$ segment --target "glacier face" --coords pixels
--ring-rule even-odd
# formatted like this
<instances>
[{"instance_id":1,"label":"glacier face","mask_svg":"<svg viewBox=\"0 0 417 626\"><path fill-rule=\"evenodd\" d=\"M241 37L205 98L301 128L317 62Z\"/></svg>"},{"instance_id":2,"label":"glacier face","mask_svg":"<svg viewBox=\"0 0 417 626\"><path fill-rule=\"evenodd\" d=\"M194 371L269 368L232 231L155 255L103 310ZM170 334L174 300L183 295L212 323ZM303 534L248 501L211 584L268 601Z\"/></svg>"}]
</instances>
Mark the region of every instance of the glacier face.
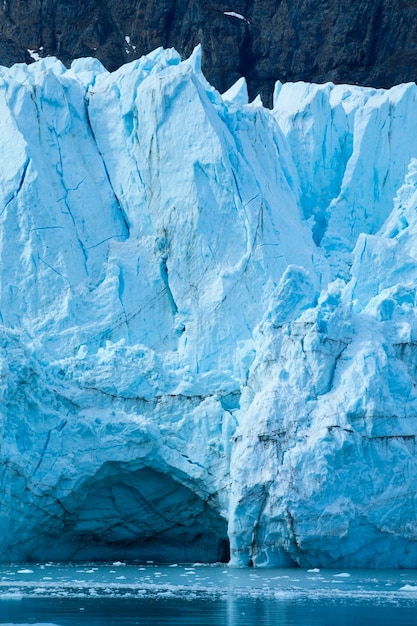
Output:
<instances>
[{"instance_id":1,"label":"glacier face","mask_svg":"<svg viewBox=\"0 0 417 626\"><path fill-rule=\"evenodd\" d=\"M259 99L249 104L244 80L220 96L201 74L199 49L184 62L174 50L158 50L110 74L94 59L76 60L69 71L55 58L0 70L0 167L1 461L0 561L88 559L228 560L234 565L276 566L415 567L417 555L416 477L417 355L416 287L417 267L417 87L411 83L387 91L353 86L276 84L273 111L265 109Z\"/></svg>"}]
</instances>

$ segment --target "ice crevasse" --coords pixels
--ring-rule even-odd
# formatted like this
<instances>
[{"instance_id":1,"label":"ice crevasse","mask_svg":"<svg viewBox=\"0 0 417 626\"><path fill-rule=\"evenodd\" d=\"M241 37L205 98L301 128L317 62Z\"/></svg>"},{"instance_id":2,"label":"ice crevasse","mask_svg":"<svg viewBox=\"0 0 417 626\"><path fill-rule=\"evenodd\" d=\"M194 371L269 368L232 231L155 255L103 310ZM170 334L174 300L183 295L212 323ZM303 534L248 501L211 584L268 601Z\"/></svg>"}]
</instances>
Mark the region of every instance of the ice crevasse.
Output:
<instances>
[{"instance_id":1,"label":"ice crevasse","mask_svg":"<svg viewBox=\"0 0 417 626\"><path fill-rule=\"evenodd\" d=\"M227 561L238 566L416 567L417 560L417 302L417 86L409 83L386 91L356 86L276 83L273 110L265 109L259 99L249 104L243 79L221 96L201 74L199 48L184 62L174 50L160 49L109 74L95 59L76 60L68 70L56 58L0 69L0 340L1 375L0 561L114 559L169 561Z\"/></svg>"}]
</instances>

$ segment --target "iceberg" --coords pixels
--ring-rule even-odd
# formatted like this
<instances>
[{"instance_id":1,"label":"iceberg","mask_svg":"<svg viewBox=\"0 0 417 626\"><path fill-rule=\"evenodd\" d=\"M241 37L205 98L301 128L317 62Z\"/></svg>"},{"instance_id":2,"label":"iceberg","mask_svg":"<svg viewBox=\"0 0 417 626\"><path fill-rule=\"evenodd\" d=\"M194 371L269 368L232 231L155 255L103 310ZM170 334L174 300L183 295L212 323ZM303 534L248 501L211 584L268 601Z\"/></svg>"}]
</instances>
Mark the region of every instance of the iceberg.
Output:
<instances>
[{"instance_id":1,"label":"iceberg","mask_svg":"<svg viewBox=\"0 0 417 626\"><path fill-rule=\"evenodd\" d=\"M152 560L156 562L229 561L232 566L373 567L415 567L417 556L416 458L417 412L417 151L416 84L401 85L386 91L355 86L276 83L273 111L264 108L259 98L249 104L244 80L221 96L202 76L200 48L184 62L175 50L158 49L110 74L96 59L77 59L68 70L53 57L0 70L0 346L1 370L0 561Z\"/></svg>"}]
</instances>

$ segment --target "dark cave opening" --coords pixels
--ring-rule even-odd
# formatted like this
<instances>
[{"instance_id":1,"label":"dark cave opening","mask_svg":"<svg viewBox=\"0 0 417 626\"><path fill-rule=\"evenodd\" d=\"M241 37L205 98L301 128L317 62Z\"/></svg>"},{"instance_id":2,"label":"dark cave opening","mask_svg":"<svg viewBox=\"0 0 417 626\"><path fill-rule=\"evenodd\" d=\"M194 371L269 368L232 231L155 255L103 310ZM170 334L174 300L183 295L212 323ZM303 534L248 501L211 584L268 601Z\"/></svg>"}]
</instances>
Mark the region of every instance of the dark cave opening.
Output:
<instances>
[{"instance_id":1,"label":"dark cave opening","mask_svg":"<svg viewBox=\"0 0 417 626\"><path fill-rule=\"evenodd\" d=\"M227 522L214 507L188 487L166 474L147 466L133 471L126 464L106 463L102 468L62 502L65 509L62 527L58 537L47 538L44 557L52 560L108 562L114 560L145 563L149 561L156 563L227 562L230 557Z\"/></svg>"}]
</instances>

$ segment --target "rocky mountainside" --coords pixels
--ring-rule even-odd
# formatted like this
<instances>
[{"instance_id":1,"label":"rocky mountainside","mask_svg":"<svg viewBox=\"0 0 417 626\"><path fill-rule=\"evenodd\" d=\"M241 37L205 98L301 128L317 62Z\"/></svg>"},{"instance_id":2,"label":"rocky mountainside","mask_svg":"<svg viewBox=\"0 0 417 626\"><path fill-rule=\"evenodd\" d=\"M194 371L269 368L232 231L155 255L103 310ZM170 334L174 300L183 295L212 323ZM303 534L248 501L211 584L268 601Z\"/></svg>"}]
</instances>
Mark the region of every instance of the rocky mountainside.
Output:
<instances>
[{"instance_id":1,"label":"rocky mountainside","mask_svg":"<svg viewBox=\"0 0 417 626\"><path fill-rule=\"evenodd\" d=\"M278 79L286 81L306 80L316 82L356 83L385 88L403 82L414 81L417 67L417 0L340 0L336 2L329 0L207 0L115 0L3 0L0 10L0 64L10 65L16 62L31 61L29 50L34 54L58 56L67 66L76 57L95 56L111 71L159 46L173 46L186 57L199 42L203 47L203 68L209 81L223 92L242 75L246 77L251 98L260 91L266 104L270 104L273 83Z\"/></svg>"}]
</instances>

